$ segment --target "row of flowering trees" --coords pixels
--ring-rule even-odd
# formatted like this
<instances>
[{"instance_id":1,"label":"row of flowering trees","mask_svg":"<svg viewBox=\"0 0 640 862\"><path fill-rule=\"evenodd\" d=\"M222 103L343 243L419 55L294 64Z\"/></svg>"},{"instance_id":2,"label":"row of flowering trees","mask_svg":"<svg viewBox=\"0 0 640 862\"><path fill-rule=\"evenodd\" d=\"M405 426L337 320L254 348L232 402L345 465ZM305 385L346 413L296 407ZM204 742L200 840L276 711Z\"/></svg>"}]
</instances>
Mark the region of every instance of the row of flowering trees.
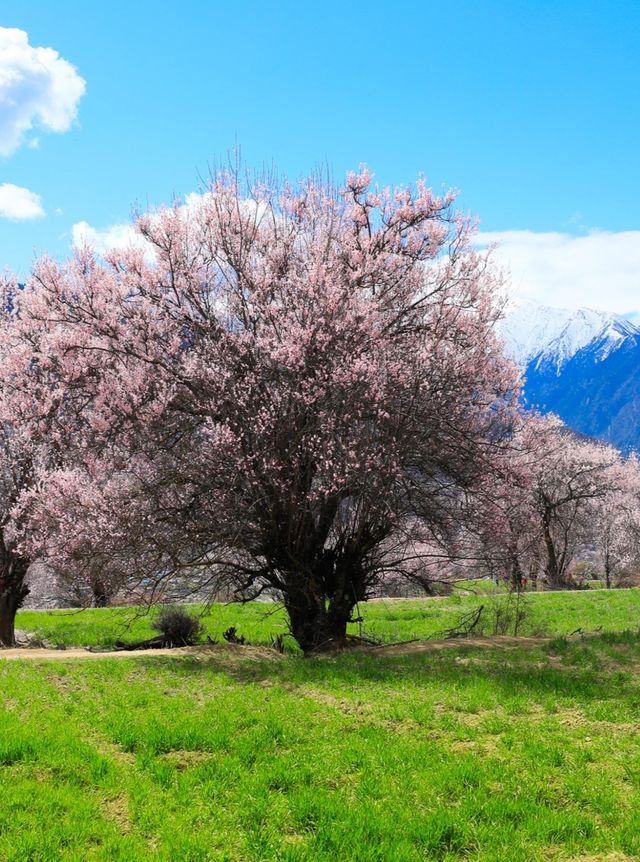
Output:
<instances>
[{"instance_id":1,"label":"row of flowering trees","mask_svg":"<svg viewBox=\"0 0 640 862\"><path fill-rule=\"evenodd\" d=\"M528 582L533 584L540 580L550 589L573 588L577 582L574 572L576 560L588 560L610 588L626 574L640 574L640 466L635 456L625 459L616 449L576 435L568 430L556 416L523 415L521 427L514 436L509 457L512 463L511 476L491 480L485 496L479 497L467 539L488 572L518 589Z\"/></svg>"},{"instance_id":2,"label":"row of flowering trees","mask_svg":"<svg viewBox=\"0 0 640 862\"><path fill-rule=\"evenodd\" d=\"M197 206L169 208L137 220L138 244L99 257L82 247L64 265L42 258L23 289L6 279L0 333L1 385L0 644L12 643L15 612L24 598L26 569L40 558L68 579L86 582L101 601L117 586L141 584L147 592L184 573L200 584L223 584L240 600L268 591L281 597L293 635L305 652L343 642L355 608L390 574L413 574L432 561L463 554L507 567L508 578L520 577L537 553L549 584L560 586L582 534L580 525L597 501L606 515L610 493L624 493L630 467L609 449L569 439L553 420L523 419L518 406L520 381L494 333L502 302L501 278L472 246L473 224L453 210L454 194L437 196L420 181L413 189L379 190L366 171L349 175L342 190L315 179L296 185L241 182L235 172L218 173ZM611 522L612 557L616 559L618 528Z\"/></svg>"}]
</instances>

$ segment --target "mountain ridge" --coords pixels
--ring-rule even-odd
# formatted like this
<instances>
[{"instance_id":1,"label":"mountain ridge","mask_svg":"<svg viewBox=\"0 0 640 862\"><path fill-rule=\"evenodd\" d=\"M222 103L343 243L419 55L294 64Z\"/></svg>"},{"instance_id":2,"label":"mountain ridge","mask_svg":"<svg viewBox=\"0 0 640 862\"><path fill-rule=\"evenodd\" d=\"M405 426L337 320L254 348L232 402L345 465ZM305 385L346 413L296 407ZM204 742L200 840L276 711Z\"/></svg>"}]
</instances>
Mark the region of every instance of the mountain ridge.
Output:
<instances>
[{"instance_id":1,"label":"mountain ridge","mask_svg":"<svg viewBox=\"0 0 640 862\"><path fill-rule=\"evenodd\" d=\"M570 310L553 308L529 302L515 308L499 325L499 332L505 343L505 350L522 370L524 378L524 403L543 412L554 412L576 431L612 444L627 452L640 448L640 327L620 315L586 309Z\"/></svg>"}]
</instances>

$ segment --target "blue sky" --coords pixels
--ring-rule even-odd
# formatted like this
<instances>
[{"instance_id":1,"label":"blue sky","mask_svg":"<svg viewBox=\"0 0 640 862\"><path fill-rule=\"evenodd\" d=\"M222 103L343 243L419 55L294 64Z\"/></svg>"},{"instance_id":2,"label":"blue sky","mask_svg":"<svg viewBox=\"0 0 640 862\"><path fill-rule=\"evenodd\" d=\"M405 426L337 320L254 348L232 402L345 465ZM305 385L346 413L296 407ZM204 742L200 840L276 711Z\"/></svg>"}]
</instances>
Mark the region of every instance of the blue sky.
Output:
<instances>
[{"instance_id":1,"label":"blue sky","mask_svg":"<svg viewBox=\"0 0 640 862\"><path fill-rule=\"evenodd\" d=\"M634 247L640 247L640 180L638 145L640 138L640 4L636 2L517 2L347 2L197 2L85 2L66 0L2 0L0 26L26 31L30 48L49 47L74 66L87 86L67 131L55 133L35 126L11 154L0 156L0 182L38 194L45 216L17 221L0 218L0 265L26 272L36 252L68 253L72 226L84 220L98 229L128 221L133 207L143 208L197 190L200 177L238 141L250 166L272 163L294 177L329 163L336 177L365 161L384 184L410 181L422 170L433 185L461 188L460 204L480 216L483 232L497 232L528 272L539 253L558 254L558 236L590 272L590 253L611 257L608 245L598 252L573 245L571 239L612 236L623 249L623 283L611 301L621 313L640 306L629 290L637 271ZM0 51L0 138L14 108L2 101L2 60Z\"/></svg>"}]
</instances>

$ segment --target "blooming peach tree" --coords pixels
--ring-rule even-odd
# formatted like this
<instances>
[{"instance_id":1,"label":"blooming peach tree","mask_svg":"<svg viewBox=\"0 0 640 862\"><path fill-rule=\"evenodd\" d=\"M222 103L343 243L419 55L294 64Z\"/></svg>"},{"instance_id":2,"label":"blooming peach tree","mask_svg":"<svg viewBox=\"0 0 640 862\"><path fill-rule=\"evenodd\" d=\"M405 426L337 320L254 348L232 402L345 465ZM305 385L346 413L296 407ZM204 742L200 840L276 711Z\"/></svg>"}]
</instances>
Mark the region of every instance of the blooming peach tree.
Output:
<instances>
[{"instance_id":1,"label":"blooming peach tree","mask_svg":"<svg viewBox=\"0 0 640 862\"><path fill-rule=\"evenodd\" d=\"M519 591L536 581L544 555L544 546L535 493L535 452L532 448L532 440L522 426L514 435L502 469L493 475L488 475L485 485L474 497L461 531L462 543L461 557L468 559L477 572L487 573L497 582L506 583L512 590Z\"/></svg>"},{"instance_id":2,"label":"blooming peach tree","mask_svg":"<svg viewBox=\"0 0 640 862\"><path fill-rule=\"evenodd\" d=\"M534 526L531 530L532 538L537 537L543 580L550 589L571 588L570 568L578 553L593 545L597 541L595 529L602 512L615 509L619 493L629 480L631 466L625 462L618 450L604 444L574 435L555 415L543 416L533 414L528 416L519 435L530 473L531 499L525 502L526 511L535 513Z\"/></svg>"},{"instance_id":3,"label":"blooming peach tree","mask_svg":"<svg viewBox=\"0 0 640 862\"><path fill-rule=\"evenodd\" d=\"M0 402L3 408L0 412L0 646L11 646L15 639L15 618L29 591L27 584L27 574L31 560L28 550L21 542L21 536L27 527L30 512L27 507L18 507L19 503L28 492L35 501L38 469L48 460L45 455L50 455L49 447L43 445L12 409L11 401L6 401L4 389L0 394ZM16 321L15 313L16 287L4 278L0 283L0 337L6 339L12 337Z\"/></svg>"},{"instance_id":4,"label":"blooming peach tree","mask_svg":"<svg viewBox=\"0 0 640 862\"><path fill-rule=\"evenodd\" d=\"M614 448L574 434L556 417L523 412L521 424L514 434L505 460L506 468L490 476L483 491L476 494L461 533L467 543L465 557L476 560L481 569L518 590L541 579L549 589L575 587L572 571L577 560L592 560L602 572L607 587L640 561L640 473L636 457L625 458Z\"/></svg>"},{"instance_id":5,"label":"blooming peach tree","mask_svg":"<svg viewBox=\"0 0 640 862\"><path fill-rule=\"evenodd\" d=\"M0 646L12 646L15 638L15 617L28 593L26 580L30 559L20 547L18 539L19 526L14 515L14 507L22 491L30 486L33 479L32 451L28 442L5 423L0 423Z\"/></svg>"},{"instance_id":6,"label":"blooming peach tree","mask_svg":"<svg viewBox=\"0 0 640 862\"><path fill-rule=\"evenodd\" d=\"M349 175L342 190L316 180L273 188L263 182L241 183L235 173L219 173L197 205L171 207L137 220L140 243L99 259L86 247L61 266L46 258L37 264L20 300L20 331L4 341L13 409L27 427L43 429L65 452L64 463L42 475L39 524L24 537L25 546L63 562L88 555L117 558L141 582L201 571L203 578L223 578L241 600L267 591L282 597L293 636L306 652L343 642L355 606L369 596L383 573L402 568L412 542L393 540L420 522L423 532L444 533L465 502L501 465L516 419L517 373L504 356L492 329L501 309L501 284L484 255L472 248L473 223L453 210L454 194L436 196L421 180L414 188L378 189L366 170Z\"/></svg>"},{"instance_id":7,"label":"blooming peach tree","mask_svg":"<svg viewBox=\"0 0 640 862\"><path fill-rule=\"evenodd\" d=\"M616 485L612 492L599 500L593 511L593 518L590 525L590 533L595 555L595 561L603 578L606 588L619 585L627 575L635 576L640 572L640 466L636 456L632 455L629 459L620 463L617 469Z\"/></svg>"}]
</instances>

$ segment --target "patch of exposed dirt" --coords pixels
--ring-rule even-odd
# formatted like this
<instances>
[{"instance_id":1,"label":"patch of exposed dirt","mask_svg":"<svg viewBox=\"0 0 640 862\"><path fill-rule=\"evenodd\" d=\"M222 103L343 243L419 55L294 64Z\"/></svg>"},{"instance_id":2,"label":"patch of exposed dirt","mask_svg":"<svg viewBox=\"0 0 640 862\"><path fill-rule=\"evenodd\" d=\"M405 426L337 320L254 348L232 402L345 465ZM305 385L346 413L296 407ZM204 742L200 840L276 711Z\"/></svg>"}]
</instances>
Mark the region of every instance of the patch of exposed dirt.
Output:
<instances>
[{"instance_id":1,"label":"patch of exposed dirt","mask_svg":"<svg viewBox=\"0 0 640 862\"><path fill-rule=\"evenodd\" d=\"M545 856L552 862L634 862L633 858L623 853L615 852L594 855L566 856L560 848L546 852Z\"/></svg>"},{"instance_id":2,"label":"patch of exposed dirt","mask_svg":"<svg viewBox=\"0 0 640 862\"><path fill-rule=\"evenodd\" d=\"M172 750L159 756L159 758L180 771L205 763L212 759L212 754L208 752L193 750Z\"/></svg>"},{"instance_id":3,"label":"patch of exposed dirt","mask_svg":"<svg viewBox=\"0 0 640 862\"><path fill-rule=\"evenodd\" d=\"M304 696L322 705L336 709L346 715L367 715L372 713L373 709L372 704L363 703L343 698L338 698L326 691L305 687L298 689L298 692Z\"/></svg>"},{"instance_id":4,"label":"patch of exposed dirt","mask_svg":"<svg viewBox=\"0 0 640 862\"><path fill-rule=\"evenodd\" d=\"M551 713L550 716L554 718L562 725L574 730L578 729L591 730L605 735L634 734L640 733L640 723L620 723L606 720L592 719L585 716L582 710L575 708L570 708Z\"/></svg>"},{"instance_id":5,"label":"patch of exposed dirt","mask_svg":"<svg viewBox=\"0 0 640 862\"><path fill-rule=\"evenodd\" d=\"M381 647L375 647L368 650L377 654L387 656L397 656L436 651L464 646L487 648L498 647L508 648L517 647L537 647L546 644L552 639L545 637L518 637L502 635L488 637L472 637L410 642L386 645Z\"/></svg>"},{"instance_id":6,"label":"patch of exposed dirt","mask_svg":"<svg viewBox=\"0 0 640 862\"><path fill-rule=\"evenodd\" d=\"M449 750L458 753L467 753L478 754L484 757L498 757L500 749L497 740L493 738L485 738L483 739L461 740L455 740L449 743Z\"/></svg>"},{"instance_id":7,"label":"patch of exposed dirt","mask_svg":"<svg viewBox=\"0 0 640 862\"><path fill-rule=\"evenodd\" d=\"M102 805L102 809L104 814L107 819L113 822L121 829L123 833L128 833L131 829L131 821L129 809L129 802L127 794L123 794L110 799L103 800Z\"/></svg>"},{"instance_id":8,"label":"patch of exposed dirt","mask_svg":"<svg viewBox=\"0 0 640 862\"><path fill-rule=\"evenodd\" d=\"M100 651L87 648L50 649L42 648L0 648L0 659L56 660L149 657L159 656L168 657L185 657L205 661L210 658L238 658L254 660L281 660L283 655L274 649L266 647L230 644L220 644L173 648L155 648L140 650L108 650ZM410 641L392 644L370 646L358 644L346 649L317 654L316 658L332 658L345 652L352 653L393 657L464 648L501 648L505 650L519 648L534 648L545 645L554 639L547 637L537 637L497 635L431 640ZM481 661L475 658L459 658L458 663L463 664ZM547 658L551 662L562 662L562 657L552 655Z\"/></svg>"}]
</instances>

